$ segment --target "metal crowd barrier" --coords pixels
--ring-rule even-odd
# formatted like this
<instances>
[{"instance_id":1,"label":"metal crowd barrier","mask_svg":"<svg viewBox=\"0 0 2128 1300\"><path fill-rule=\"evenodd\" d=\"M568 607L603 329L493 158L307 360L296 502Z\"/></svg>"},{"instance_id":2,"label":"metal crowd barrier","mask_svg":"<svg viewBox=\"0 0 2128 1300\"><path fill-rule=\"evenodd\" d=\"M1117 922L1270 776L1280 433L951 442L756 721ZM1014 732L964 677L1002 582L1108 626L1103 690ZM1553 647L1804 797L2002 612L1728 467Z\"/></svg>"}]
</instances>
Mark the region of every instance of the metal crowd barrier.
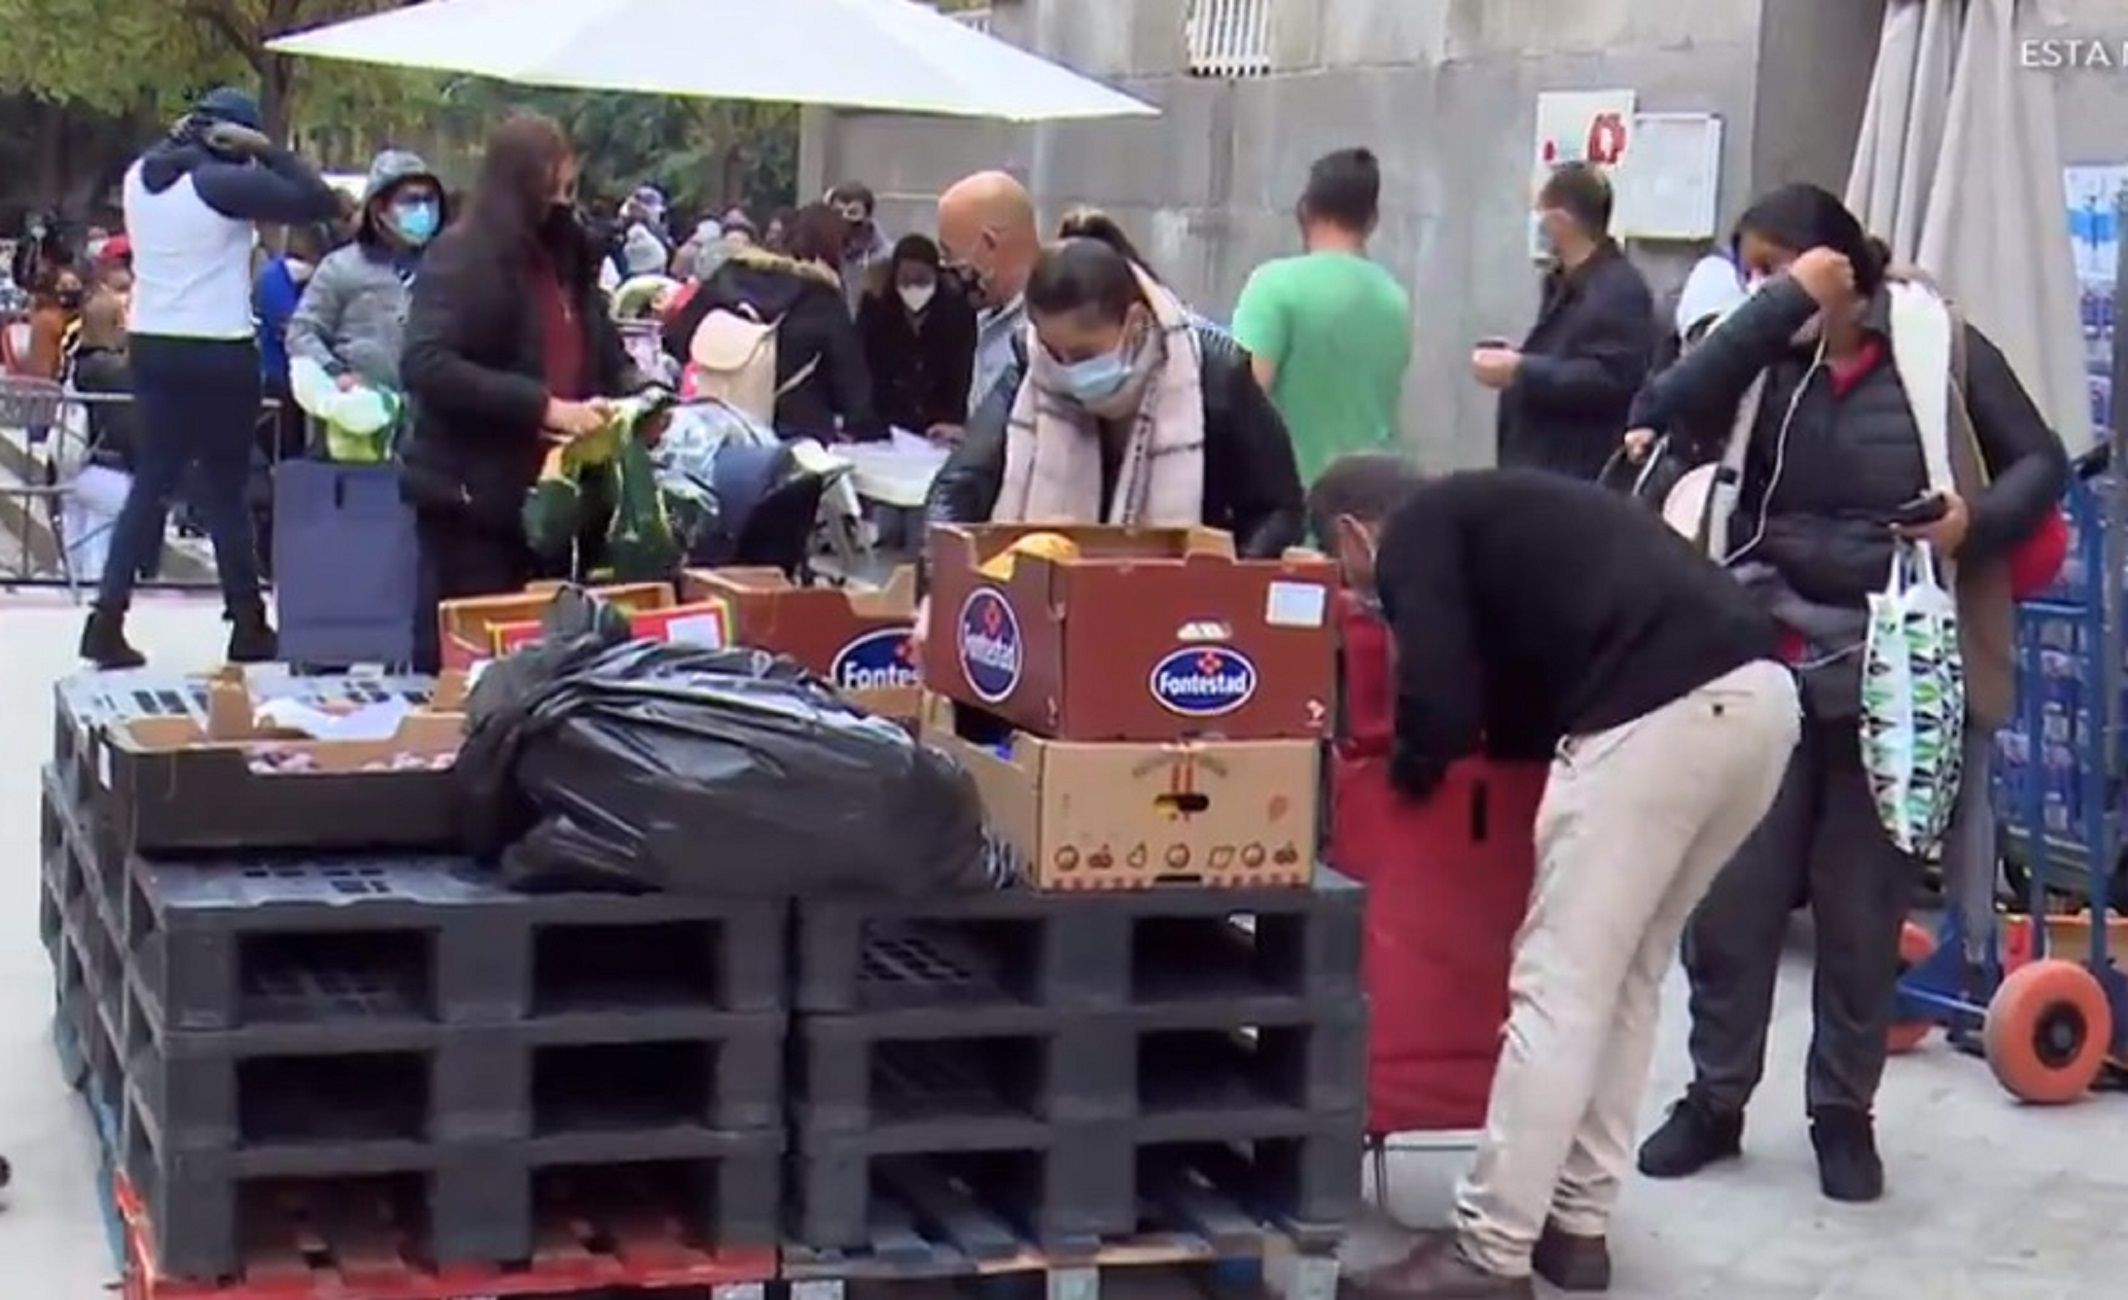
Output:
<instances>
[{"instance_id":1,"label":"metal crowd barrier","mask_svg":"<svg viewBox=\"0 0 2128 1300\"><path fill-rule=\"evenodd\" d=\"M131 475L95 464L91 411L134 405L132 394L83 393L50 381L14 376L0 377L0 587L65 590L76 600L99 581L111 533ZM156 568L138 584L141 589L204 590L219 584L211 547L188 522L191 513L189 485L181 485L165 524L164 544ZM267 525L272 473L282 453L278 431L281 403L271 397L262 402L255 428L253 482L248 494L262 564L270 563Z\"/></svg>"}]
</instances>

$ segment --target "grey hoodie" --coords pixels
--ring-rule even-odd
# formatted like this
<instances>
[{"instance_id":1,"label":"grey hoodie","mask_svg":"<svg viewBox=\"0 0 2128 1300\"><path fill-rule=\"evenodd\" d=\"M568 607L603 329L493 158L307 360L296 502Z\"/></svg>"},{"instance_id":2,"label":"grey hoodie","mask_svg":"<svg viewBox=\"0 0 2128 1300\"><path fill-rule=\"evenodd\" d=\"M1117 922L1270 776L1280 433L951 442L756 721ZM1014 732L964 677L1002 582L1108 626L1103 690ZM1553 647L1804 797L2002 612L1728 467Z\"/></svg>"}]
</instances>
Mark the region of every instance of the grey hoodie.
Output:
<instances>
[{"instance_id":1,"label":"grey hoodie","mask_svg":"<svg viewBox=\"0 0 2128 1300\"><path fill-rule=\"evenodd\" d=\"M400 389L399 369L412 281L421 253L401 250L375 229L371 206L376 197L409 180L426 180L443 189L421 158L407 151L386 150L372 163L356 240L326 257L317 267L288 326L287 343L290 360L309 359L335 377L351 372L368 385L393 390Z\"/></svg>"}]
</instances>

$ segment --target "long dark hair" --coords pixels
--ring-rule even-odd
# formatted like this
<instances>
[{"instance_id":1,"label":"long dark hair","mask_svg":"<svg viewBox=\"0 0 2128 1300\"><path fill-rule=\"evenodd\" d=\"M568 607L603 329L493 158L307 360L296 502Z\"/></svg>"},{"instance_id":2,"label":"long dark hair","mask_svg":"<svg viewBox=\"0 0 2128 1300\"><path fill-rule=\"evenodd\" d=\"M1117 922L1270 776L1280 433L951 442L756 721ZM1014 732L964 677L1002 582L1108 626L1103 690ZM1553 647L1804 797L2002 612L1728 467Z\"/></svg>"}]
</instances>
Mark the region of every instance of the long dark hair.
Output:
<instances>
[{"instance_id":1,"label":"long dark hair","mask_svg":"<svg viewBox=\"0 0 2128 1300\"><path fill-rule=\"evenodd\" d=\"M839 270L848 236L849 224L836 209L825 203L814 203L797 210L786 229L786 248L780 251L799 262L816 262Z\"/></svg>"},{"instance_id":2,"label":"long dark hair","mask_svg":"<svg viewBox=\"0 0 2128 1300\"><path fill-rule=\"evenodd\" d=\"M540 242L557 169L574 153L561 125L542 115L519 111L501 123L490 133L473 196L463 220L495 247L528 249Z\"/></svg>"},{"instance_id":3,"label":"long dark hair","mask_svg":"<svg viewBox=\"0 0 2128 1300\"><path fill-rule=\"evenodd\" d=\"M1853 266L1857 294L1865 298L1873 296L1884 281L1889 249L1868 235L1858 218L1834 195L1815 185L1796 183L1777 188L1758 199L1739 219L1732 245L1741 266L1741 240L1747 232L1798 255L1818 247L1827 247L1845 256Z\"/></svg>"}]
</instances>

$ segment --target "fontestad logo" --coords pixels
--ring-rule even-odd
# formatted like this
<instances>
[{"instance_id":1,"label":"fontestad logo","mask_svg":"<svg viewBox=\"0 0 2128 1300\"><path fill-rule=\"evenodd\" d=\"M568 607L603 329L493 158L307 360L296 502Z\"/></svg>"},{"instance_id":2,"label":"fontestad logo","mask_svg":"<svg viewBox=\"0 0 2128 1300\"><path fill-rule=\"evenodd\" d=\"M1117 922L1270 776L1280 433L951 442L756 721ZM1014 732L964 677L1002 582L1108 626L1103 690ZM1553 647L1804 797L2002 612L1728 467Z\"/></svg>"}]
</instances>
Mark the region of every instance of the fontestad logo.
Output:
<instances>
[{"instance_id":1,"label":"fontestad logo","mask_svg":"<svg viewBox=\"0 0 2128 1300\"><path fill-rule=\"evenodd\" d=\"M1253 697L1258 685L1258 672L1253 662L1239 651L1223 646L1196 646L1174 650L1155 664L1150 679L1150 690L1157 701L1171 712L1190 717L1213 717L1239 710Z\"/></svg>"},{"instance_id":2,"label":"fontestad logo","mask_svg":"<svg viewBox=\"0 0 2128 1300\"><path fill-rule=\"evenodd\" d=\"M869 691L917 687L922 679L916 666L911 628L893 627L877 630L854 639L840 650L831 663L830 680L842 691Z\"/></svg>"},{"instance_id":3,"label":"fontestad logo","mask_svg":"<svg viewBox=\"0 0 2128 1300\"><path fill-rule=\"evenodd\" d=\"M959 617L959 656L963 672L977 697L987 703L999 703L1013 694L1020 681L1023 659L1021 632L1015 613L1000 593L990 588L979 588L966 599Z\"/></svg>"}]
</instances>

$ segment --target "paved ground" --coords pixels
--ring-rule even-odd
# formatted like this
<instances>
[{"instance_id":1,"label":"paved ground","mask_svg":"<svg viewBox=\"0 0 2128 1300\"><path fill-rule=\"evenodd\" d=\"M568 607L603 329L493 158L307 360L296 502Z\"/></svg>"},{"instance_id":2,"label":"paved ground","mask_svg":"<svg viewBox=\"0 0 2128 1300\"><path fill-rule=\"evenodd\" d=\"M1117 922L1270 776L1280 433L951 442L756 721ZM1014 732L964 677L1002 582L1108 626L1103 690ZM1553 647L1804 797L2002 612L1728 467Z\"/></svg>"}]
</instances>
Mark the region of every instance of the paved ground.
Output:
<instances>
[{"instance_id":1,"label":"paved ground","mask_svg":"<svg viewBox=\"0 0 2128 1300\"><path fill-rule=\"evenodd\" d=\"M1753 1118L1747 1161L1687 1185L1630 1184L1615 1237L1621 1300L2056 1300L2124 1294L2128 1281L2128 1097L2111 1095L2062 1111L2015 1107L1995 1088L1983 1065L1936 1047L1894 1064L1880 1108L1893 1192L1882 1205L1839 1209L1819 1199L1801 1114L1800 1061L1807 1034L1807 962L1798 956L1786 974L1767 1090ZM0 910L0 1146L16 1171L0 1215L0 1300L97 1300L114 1275L92 1188L92 1141L79 1107L60 1081L47 1034L50 994L45 955L36 938L37 771L50 742L50 682L70 669L79 613L61 605L13 602L0 607L0 731L13 749L0 763L0 867L12 905ZM137 639L160 662L205 667L216 653L220 632L211 606L150 604L136 615ZM1459 1155L1426 1151L1396 1157L1390 1209L1405 1223L1439 1223ZM1651 1123L1682 1075L1680 999L1673 987L1649 1114ZM1353 1255L1364 1263L1395 1247L1395 1230L1376 1221L1354 1242Z\"/></svg>"}]
</instances>

